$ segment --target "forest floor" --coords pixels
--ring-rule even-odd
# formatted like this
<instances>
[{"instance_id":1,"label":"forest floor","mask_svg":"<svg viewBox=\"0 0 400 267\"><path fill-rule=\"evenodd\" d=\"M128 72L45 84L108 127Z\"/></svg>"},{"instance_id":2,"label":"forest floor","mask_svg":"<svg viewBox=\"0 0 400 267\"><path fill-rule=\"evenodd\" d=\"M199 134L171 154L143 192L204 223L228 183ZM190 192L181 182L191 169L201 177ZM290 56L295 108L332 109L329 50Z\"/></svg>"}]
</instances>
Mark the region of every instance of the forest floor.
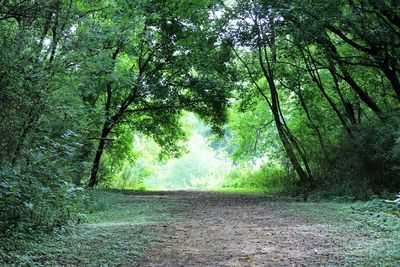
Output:
<instances>
[{"instance_id":1,"label":"forest floor","mask_svg":"<svg viewBox=\"0 0 400 267\"><path fill-rule=\"evenodd\" d=\"M88 215L85 223L30 244L24 250L14 251L10 256L8 262L18 265L77 266L319 266L400 266L400 222L399 218L383 209L379 201L365 202L336 202L332 201L304 202L292 198L251 194L240 194L194 191L138 192L125 190L121 191L96 191L92 192L94 210Z\"/></svg>"},{"instance_id":2,"label":"forest floor","mask_svg":"<svg viewBox=\"0 0 400 267\"><path fill-rule=\"evenodd\" d=\"M346 204L340 204L332 202L308 203L301 202L297 199L283 198L258 195L243 195L205 192L172 192L165 197L176 199L186 202L186 208L179 211L181 219L172 225L159 225L153 229L161 239L145 252L141 265L146 266L322 266L364 265L373 266L391 265L396 267L400 262L399 255L395 253L399 246L394 244L395 240L386 235L381 234L389 229L375 229L374 225L366 226L371 220L362 219L356 208ZM367 216L383 216L371 213ZM390 260L391 255L398 258ZM387 244L393 245L392 250Z\"/></svg>"}]
</instances>

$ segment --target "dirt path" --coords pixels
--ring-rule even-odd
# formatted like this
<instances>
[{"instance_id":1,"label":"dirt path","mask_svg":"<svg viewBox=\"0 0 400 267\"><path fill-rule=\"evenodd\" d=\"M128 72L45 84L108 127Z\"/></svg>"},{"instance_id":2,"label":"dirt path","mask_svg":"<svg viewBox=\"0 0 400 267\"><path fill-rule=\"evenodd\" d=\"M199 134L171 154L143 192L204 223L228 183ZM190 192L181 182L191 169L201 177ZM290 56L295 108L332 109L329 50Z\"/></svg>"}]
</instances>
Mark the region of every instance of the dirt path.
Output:
<instances>
[{"instance_id":1,"label":"dirt path","mask_svg":"<svg viewBox=\"0 0 400 267\"><path fill-rule=\"evenodd\" d=\"M345 261L345 243L356 237L348 234L337 232L333 226L336 220L335 216L329 217L329 207L316 203L310 215L304 208L309 204L293 201L275 200L270 198L258 196L244 196L199 192L173 192L159 197L177 198L187 203L186 207L178 212L182 219L172 225L163 225L155 227L154 231L161 237L160 241L145 252L144 260L139 266L289 266L342 265ZM319 210L325 215L320 219Z\"/></svg>"}]
</instances>

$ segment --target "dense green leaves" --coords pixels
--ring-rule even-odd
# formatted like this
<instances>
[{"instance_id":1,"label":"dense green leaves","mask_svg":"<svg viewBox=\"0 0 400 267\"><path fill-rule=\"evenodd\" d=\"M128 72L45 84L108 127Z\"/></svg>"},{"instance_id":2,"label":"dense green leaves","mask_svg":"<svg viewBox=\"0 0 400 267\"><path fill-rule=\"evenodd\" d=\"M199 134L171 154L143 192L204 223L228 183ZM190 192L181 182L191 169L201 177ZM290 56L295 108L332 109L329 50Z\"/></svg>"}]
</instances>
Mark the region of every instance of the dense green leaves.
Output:
<instances>
[{"instance_id":1,"label":"dense green leaves","mask_svg":"<svg viewBox=\"0 0 400 267\"><path fill-rule=\"evenodd\" d=\"M218 158L211 148L224 148L237 166L227 178L227 185L272 187L275 183L282 189L288 187L307 194L316 189L325 194L350 194L363 198L388 190L398 190L400 179L398 174L400 154L399 110L400 88L400 18L398 2L385 0L261 1L217 1L147 0L133 1L121 0L79 1L50 0L46 1L0 1L0 204L1 208L0 231L10 237L14 231L25 232L54 228L78 218L84 194L76 185L144 188L143 180L153 173L153 162L182 155L188 134L181 119L186 111L196 113L222 140L202 144L202 148L170 164L185 170L182 175L175 173L172 166L165 176L183 178L188 172L213 175L216 163L207 170L207 159L224 166L227 161ZM264 162L265 166L249 171L245 167L254 162ZM202 162L197 170L192 168L192 158L197 158ZM154 150L145 156L144 149Z\"/></svg>"},{"instance_id":2,"label":"dense green leaves","mask_svg":"<svg viewBox=\"0 0 400 267\"><path fill-rule=\"evenodd\" d=\"M13 228L18 227L22 232L31 229L54 228L76 218L82 193L71 184L95 186L101 177L103 186L117 185L113 178L131 174L122 174L126 164L138 164L138 152L133 151L134 136L145 136L157 142L163 148L159 152L166 157L180 154L185 136L180 119L183 110L193 111L214 126L214 131L219 131L226 120L226 109L234 74L228 74L228 62L231 55L228 45L219 42L214 23L209 18L211 10L217 8L215 1L125 1L121 0L103 1L75 1L52 0L48 1L3 1L0 5L0 134L2 141L0 145L0 168L1 196L0 203L2 208L1 228L7 236ZM138 181L149 172L148 167L139 168ZM70 190L75 195L71 200Z\"/></svg>"},{"instance_id":3,"label":"dense green leaves","mask_svg":"<svg viewBox=\"0 0 400 267\"><path fill-rule=\"evenodd\" d=\"M398 129L397 124L399 79L398 69L399 27L397 19L399 15L398 3L388 1L345 1L327 0L316 3L312 1L237 1L225 8L221 32L233 43L238 69L241 73L240 101L233 110L229 125L235 150L234 157L239 158L265 157L278 166L287 166L287 160L300 179L300 188L317 189L329 191L328 187L336 187L334 194L353 194L362 197L380 192L384 188L394 189L399 186L400 178L393 170L398 168L398 162L393 151L397 150ZM245 111L240 116L236 111Z\"/></svg>"}]
</instances>

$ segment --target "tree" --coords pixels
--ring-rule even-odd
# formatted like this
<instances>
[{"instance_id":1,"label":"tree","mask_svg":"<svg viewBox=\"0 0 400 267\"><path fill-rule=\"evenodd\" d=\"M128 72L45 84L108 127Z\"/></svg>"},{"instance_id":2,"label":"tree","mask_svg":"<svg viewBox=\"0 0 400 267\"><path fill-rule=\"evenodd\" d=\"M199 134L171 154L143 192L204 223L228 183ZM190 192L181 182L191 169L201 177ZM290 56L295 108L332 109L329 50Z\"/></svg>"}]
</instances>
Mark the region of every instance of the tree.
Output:
<instances>
[{"instance_id":1,"label":"tree","mask_svg":"<svg viewBox=\"0 0 400 267\"><path fill-rule=\"evenodd\" d=\"M311 184L314 179L309 166L307 157L303 149L287 124L281 108L281 103L276 82L276 72L277 58L279 51L278 44L280 41L280 32L276 29L280 26L279 15L274 9L271 10L269 5L264 5L257 2L250 2L238 1L231 19L233 28L229 29L231 37L238 46L248 48L252 50L249 57L253 60L250 64L240 55L240 51L236 51L236 55L246 70L249 78L256 88L258 93L264 100L270 109L280 139L284 149L294 169L300 178L300 184ZM268 89L268 93L259 85L258 81L260 78L266 81ZM258 64L258 69L254 70L252 65Z\"/></svg>"},{"instance_id":2,"label":"tree","mask_svg":"<svg viewBox=\"0 0 400 267\"><path fill-rule=\"evenodd\" d=\"M86 31L88 35L97 40L92 47L87 48L87 60L80 67L85 73L87 81L83 86L91 85L91 90L83 96L97 106L101 105L101 110L103 115L101 131L88 185L90 187L97 185L97 176L101 158L110 134L121 123L128 123L134 131L139 131L151 136L164 147L174 151L176 142L182 134L179 127L178 119L180 111L184 109L195 112L216 126L221 125L225 120L225 108L229 94L228 86L232 77L223 73L227 69L224 63L229 60L230 52L226 44L218 42L208 20L210 9L213 3L209 1L197 2L165 1L146 1L142 3L132 3L124 1L115 1L113 6L106 8L84 26L91 25ZM103 60L99 65L97 61L99 57ZM93 53L99 56L90 57ZM92 68L101 65L100 69Z\"/></svg>"},{"instance_id":3,"label":"tree","mask_svg":"<svg viewBox=\"0 0 400 267\"><path fill-rule=\"evenodd\" d=\"M397 84L398 77L398 33L397 22L398 4L387 1L350 1L328 0L315 3L311 1L238 1L224 8L225 16L222 20L224 36L228 36L235 47L236 65L242 72L244 97L239 100L249 110L262 98L271 111L265 115L266 125L272 116L281 143L287 157L298 176L301 187L312 188L324 181L317 181L317 176L326 175L326 169L339 170L338 162L342 162L348 154L339 159L332 160L332 151L341 151L338 155L351 147L354 157L361 157L363 162L371 162L363 156L364 136L361 129L375 116L382 124L374 124L374 131L378 132L390 125L396 125L392 114L397 112L398 106ZM382 135L383 140L387 137L387 149L392 151L394 138ZM380 142L372 131L369 138L376 138L374 142ZM391 160L381 164L392 166ZM258 137L262 135L258 129L255 133ZM314 140L320 144L316 150ZM249 81L254 88L247 86ZM265 126L261 131L268 132ZM343 136L342 129L348 134ZM253 120L259 120L258 114ZM359 168L359 175L364 172Z\"/></svg>"},{"instance_id":4,"label":"tree","mask_svg":"<svg viewBox=\"0 0 400 267\"><path fill-rule=\"evenodd\" d=\"M85 162L90 154L82 149L89 119L84 112L84 106L70 76L73 67L69 64L72 60L75 51L72 47L75 39L73 26L84 14L76 8L77 1L1 1L0 7L0 134L2 141L0 145L0 176L1 236L10 236L18 230L21 234L31 231L48 231L78 217L83 192L72 185L77 176L87 173Z\"/></svg>"}]
</instances>

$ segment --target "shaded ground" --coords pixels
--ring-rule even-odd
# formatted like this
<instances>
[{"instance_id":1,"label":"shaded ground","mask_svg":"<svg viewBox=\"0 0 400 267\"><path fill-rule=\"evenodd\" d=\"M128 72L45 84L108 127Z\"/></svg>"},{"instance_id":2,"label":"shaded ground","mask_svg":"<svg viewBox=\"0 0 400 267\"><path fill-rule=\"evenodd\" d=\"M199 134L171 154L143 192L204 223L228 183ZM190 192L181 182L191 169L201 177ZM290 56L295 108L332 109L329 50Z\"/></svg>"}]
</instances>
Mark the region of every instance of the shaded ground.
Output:
<instances>
[{"instance_id":1,"label":"shaded ground","mask_svg":"<svg viewBox=\"0 0 400 267\"><path fill-rule=\"evenodd\" d=\"M346 249L344 245L350 240L357 238L357 234L339 233L332 227L337 221L327 221L323 222L318 214L311 214L305 217L297 212L304 212L304 204L293 201L285 201L259 196L243 196L201 192L172 192L167 196L183 200L187 203L186 209L180 211L182 219L173 225L163 225L153 228L163 239L145 252L145 260L140 264L146 266L253 266L284 265L288 266L299 265L340 265L346 261ZM328 204L315 204L322 214L332 210L332 219L335 220L335 214ZM314 213L319 211L313 209Z\"/></svg>"},{"instance_id":2,"label":"shaded ground","mask_svg":"<svg viewBox=\"0 0 400 267\"><path fill-rule=\"evenodd\" d=\"M174 222L176 216L171 212L179 209L183 204L181 200L167 199L161 199L157 196L148 195L128 190L95 190L90 192L90 202L83 219L83 224L67 226L58 230L51 234L44 234L30 237L14 238L6 243L0 240L0 266L136 266L142 255L142 250L157 240L157 233L152 231L152 227L159 224L170 224Z\"/></svg>"},{"instance_id":3,"label":"shaded ground","mask_svg":"<svg viewBox=\"0 0 400 267\"><path fill-rule=\"evenodd\" d=\"M381 201L341 203L335 202L303 202L296 199L261 196L191 191L139 192L124 190L103 191L97 190L91 192L91 212L87 213L85 223L31 240L22 239L14 240L0 252L0 265L13 266L400 266L400 219Z\"/></svg>"}]
</instances>

